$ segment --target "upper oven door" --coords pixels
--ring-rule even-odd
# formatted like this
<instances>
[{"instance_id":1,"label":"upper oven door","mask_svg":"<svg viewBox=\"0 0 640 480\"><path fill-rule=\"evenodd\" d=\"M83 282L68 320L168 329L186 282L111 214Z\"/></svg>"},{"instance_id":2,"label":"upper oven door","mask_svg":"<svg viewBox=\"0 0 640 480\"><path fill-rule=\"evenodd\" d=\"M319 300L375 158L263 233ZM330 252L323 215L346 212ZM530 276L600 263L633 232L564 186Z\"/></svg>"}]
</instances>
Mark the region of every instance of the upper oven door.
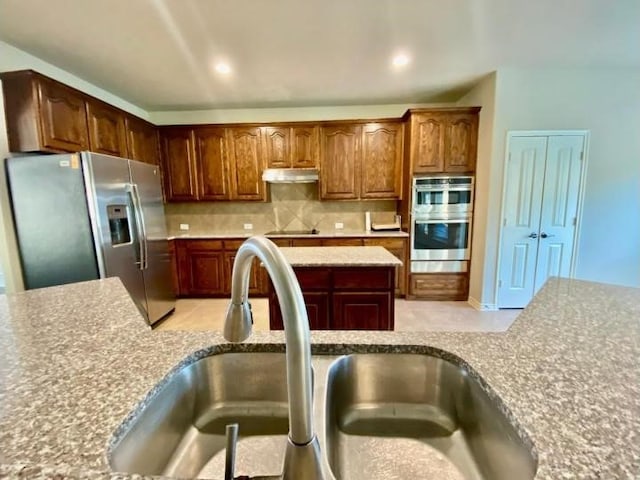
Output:
<instances>
[{"instance_id":1,"label":"upper oven door","mask_svg":"<svg viewBox=\"0 0 640 480\"><path fill-rule=\"evenodd\" d=\"M415 215L440 213L470 213L473 208L473 177L462 176L460 177L415 177L413 181L413 211Z\"/></svg>"},{"instance_id":2,"label":"upper oven door","mask_svg":"<svg viewBox=\"0 0 640 480\"><path fill-rule=\"evenodd\" d=\"M412 244L411 253L411 260L470 260L471 216L463 217L429 218L429 219L417 217L412 222L411 240Z\"/></svg>"}]
</instances>

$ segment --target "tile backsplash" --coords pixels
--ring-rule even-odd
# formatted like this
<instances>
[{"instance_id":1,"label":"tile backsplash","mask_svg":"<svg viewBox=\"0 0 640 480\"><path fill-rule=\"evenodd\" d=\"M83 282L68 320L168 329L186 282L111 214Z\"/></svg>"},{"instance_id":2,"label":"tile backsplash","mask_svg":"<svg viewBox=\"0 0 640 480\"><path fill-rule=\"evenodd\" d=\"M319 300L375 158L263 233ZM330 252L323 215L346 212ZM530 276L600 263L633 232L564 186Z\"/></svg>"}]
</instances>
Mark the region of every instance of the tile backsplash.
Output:
<instances>
[{"instance_id":1,"label":"tile backsplash","mask_svg":"<svg viewBox=\"0 0 640 480\"><path fill-rule=\"evenodd\" d=\"M169 234L179 234L179 224L186 223L190 225L189 233L204 233L212 231L242 231L244 224L251 223L256 233L263 233L272 230L306 230L315 228L321 232L335 232L335 222L344 223L344 231L355 230L363 231L365 227L365 211L371 211L372 215L393 217L396 211L396 200L350 201L319 201L318 183L306 184L267 184L270 191L270 201L265 203L259 202L218 202L172 203L165 205L165 209Z\"/></svg>"}]
</instances>

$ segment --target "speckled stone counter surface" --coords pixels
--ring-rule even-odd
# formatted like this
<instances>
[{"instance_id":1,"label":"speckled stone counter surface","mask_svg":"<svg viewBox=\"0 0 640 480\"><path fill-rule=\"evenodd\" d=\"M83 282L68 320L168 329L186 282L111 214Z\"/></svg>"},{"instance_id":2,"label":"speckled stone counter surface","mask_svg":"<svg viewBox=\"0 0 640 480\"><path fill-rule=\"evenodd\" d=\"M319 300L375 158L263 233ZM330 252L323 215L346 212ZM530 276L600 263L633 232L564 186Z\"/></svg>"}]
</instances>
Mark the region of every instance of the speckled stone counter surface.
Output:
<instances>
[{"instance_id":1,"label":"speckled stone counter surface","mask_svg":"<svg viewBox=\"0 0 640 480\"><path fill-rule=\"evenodd\" d=\"M400 238L405 238L409 236L408 232L400 231L371 231L369 232L361 230L341 230L333 231L321 232L317 234L298 234L294 235L282 234L270 234L267 238L356 238L360 237L365 238L395 237ZM229 230L227 231L213 230L202 231L198 230L185 231L169 232L168 240L181 239L213 239L236 238L248 238L254 235L264 235L264 232L240 230Z\"/></svg>"},{"instance_id":2,"label":"speckled stone counter surface","mask_svg":"<svg viewBox=\"0 0 640 480\"><path fill-rule=\"evenodd\" d=\"M640 290L578 281L551 279L506 333L312 332L313 352L342 354L354 351L404 351L437 353L437 348L463 359L473 373L482 377L505 404L519 425L533 440L538 457L537 479L640 479ZM207 354L238 349L282 350L283 332L255 332L245 344L230 345L216 332L151 331L143 322L118 279L106 279L0 297L0 476L44 478L57 474L70 478L123 478L109 473L106 455L107 446L114 432L155 386L179 367Z\"/></svg>"},{"instance_id":3,"label":"speckled stone counter surface","mask_svg":"<svg viewBox=\"0 0 640 480\"><path fill-rule=\"evenodd\" d=\"M351 247L346 246L344 247L325 247L321 248L313 247L284 247L280 248L288 262L293 266L303 267L320 266L391 266L402 265L402 262L384 248L377 246L373 246L361 247L357 246Z\"/></svg>"}]
</instances>

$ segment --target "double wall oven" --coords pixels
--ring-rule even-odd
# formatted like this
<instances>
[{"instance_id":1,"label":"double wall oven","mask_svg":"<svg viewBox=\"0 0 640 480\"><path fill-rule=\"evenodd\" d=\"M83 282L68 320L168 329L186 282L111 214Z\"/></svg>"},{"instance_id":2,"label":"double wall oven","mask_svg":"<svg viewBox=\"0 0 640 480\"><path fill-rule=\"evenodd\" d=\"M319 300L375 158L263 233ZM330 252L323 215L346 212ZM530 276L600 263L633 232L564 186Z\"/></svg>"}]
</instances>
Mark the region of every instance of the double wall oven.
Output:
<instances>
[{"instance_id":1,"label":"double wall oven","mask_svg":"<svg viewBox=\"0 0 640 480\"><path fill-rule=\"evenodd\" d=\"M468 262L470 258L471 229L473 208L474 178L470 176L415 176L413 180L413 197L411 231L411 269L412 273L429 272L464 272L468 270Z\"/></svg>"}]
</instances>

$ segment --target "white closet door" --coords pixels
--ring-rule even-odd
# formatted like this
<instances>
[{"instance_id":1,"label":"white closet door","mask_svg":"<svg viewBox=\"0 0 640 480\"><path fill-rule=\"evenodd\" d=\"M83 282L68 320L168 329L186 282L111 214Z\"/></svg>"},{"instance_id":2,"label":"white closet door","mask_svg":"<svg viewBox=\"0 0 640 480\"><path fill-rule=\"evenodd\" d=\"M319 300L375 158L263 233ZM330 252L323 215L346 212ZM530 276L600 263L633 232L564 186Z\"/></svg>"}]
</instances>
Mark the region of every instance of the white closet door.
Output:
<instances>
[{"instance_id":1,"label":"white closet door","mask_svg":"<svg viewBox=\"0 0 640 480\"><path fill-rule=\"evenodd\" d=\"M548 138L541 216L539 234L539 242L534 295L550 276L568 277L570 272L575 232L580 184L582 169L582 157L584 137L580 136L553 136Z\"/></svg>"},{"instance_id":2,"label":"white closet door","mask_svg":"<svg viewBox=\"0 0 640 480\"><path fill-rule=\"evenodd\" d=\"M547 145L547 137L513 137L510 142L510 150L506 167L504 208L498 290L499 308L520 308L530 301L534 293L536 264L542 197L542 193Z\"/></svg>"}]
</instances>

